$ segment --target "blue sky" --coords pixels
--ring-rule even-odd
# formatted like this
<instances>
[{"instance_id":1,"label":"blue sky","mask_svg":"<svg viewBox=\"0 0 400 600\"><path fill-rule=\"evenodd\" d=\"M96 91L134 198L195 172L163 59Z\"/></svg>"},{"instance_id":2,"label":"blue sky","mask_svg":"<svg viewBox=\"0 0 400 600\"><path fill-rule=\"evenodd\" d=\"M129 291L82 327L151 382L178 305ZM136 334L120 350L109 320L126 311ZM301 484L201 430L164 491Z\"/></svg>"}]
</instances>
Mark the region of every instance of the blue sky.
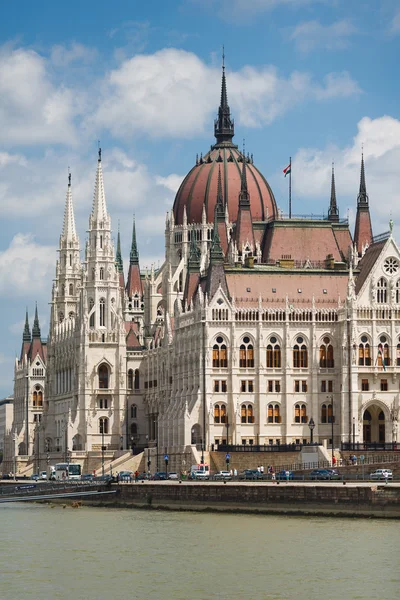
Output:
<instances>
[{"instance_id":1,"label":"blue sky","mask_svg":"<svg viewBox=\"0 0 400 600\"><path fill-rule=\"evenodd\" d=\"M34 3L24 0L17 3L3 2L0 8L0 302L1 314L0 397L12 391L13 361L20 349L25 305L32 319L36 300L44 336L47 332L50 294L64 209L68 166L71 170L77 224L83 249L92 200L98 144L101 140L107 201L115 233L120 222L125 265L128 257L132 217L135 213L142 269L163 260L165 212L170 210L178 184L195 162L196 153L206 152L213 141L213 122L219 103L222 45L225 45L228 97L235 123L236 142L254 154L254 162L269 180L281 209L287 211L287 184L281 172L293 156L293 212L320 214L328 208L331 164L334 159L340 215L353 221L359 178L360 153L363 144L374 232L386 231L390 216L400 222L400 123L398 61L400 46L400 2L396 0L175 0L146 2L96 0Z\"/></svg>"}]
</instances>

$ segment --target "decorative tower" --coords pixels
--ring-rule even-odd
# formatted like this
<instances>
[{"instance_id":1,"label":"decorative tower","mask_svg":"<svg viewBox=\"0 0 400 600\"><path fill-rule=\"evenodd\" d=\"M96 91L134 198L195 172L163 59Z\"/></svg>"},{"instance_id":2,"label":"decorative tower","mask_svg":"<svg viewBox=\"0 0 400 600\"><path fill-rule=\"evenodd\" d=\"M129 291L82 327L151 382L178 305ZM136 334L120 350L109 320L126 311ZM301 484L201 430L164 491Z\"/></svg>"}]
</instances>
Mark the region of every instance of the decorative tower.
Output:
<instances>
[{"instance_id":1,"label":"decorative tower","mask_svg":"<svg viewBox=\"0 0 400 600\"><path fill-rule=\"evenodd\" d=\"M120 286L122 290L125 288L124 276L123 261L121 251L120 230L118 226L117 246L116 259L116 267L119 274L119 278Z\"/></svg>"},{"instance_id":2,"label":"decorative tower","mask_svg":"<svg viewBox=\"0 0 400 600\"><path fill-rule=\"evenodd\" d=\"M366 189L365 174L364 159L362 153L361 165L360 184L359 193L357 199L357 210L355 227L354 240L359 255L363 255L367 247L371 245L373 239L371 221L369 209L369 198Z\"/></svg>"},{"instance_id":3,"label":"decorative tower","mask_svg":"<svg viewBox=\"0 0 400 600\"><path fill-rule=\"evenodd\" d=\"M81 276L80 247L79 240L76 230L72 197L71 173L69 174L62 232L60 236L59 249L59 259L56 266L56 276L53 291L51 318L51 323L49 335L50 340L58 325L68 318L74 320L78 312L79 292L79 287Z\"/></svg>"},{"instance_id":4,"label":"decorative tower","mask_svg":"<svg viewBox=\"0 0 400 600\"><path fill-rule=\"evenodd\" d=\"M136 231L135 218L133 221L131 249L130 254L130 261L126 291L127 300L125 310L125 321L134 321L140 324L140 328L143 326L144 318L143 293L143 287L140 273L139 256L136 238Z\"/></svg>"},{"instance_id":5,"label":"decorative tower","mask_svg":"<svg viewBox=\"0 0 400 600\"><path fill-rule=\"evenodd\" d=\"M328 219L333 222L339 221L339 212L337 204L336 196L335 181L334 169L334 165L332 164L331 188L330 206L328 212Z\"/></svg>"},{"instance_id":6,"label":"decorative tower","mask_svg":"<svg viewBox=\"0 0 400 600\"><path fill-rule=\"evenodd\" d=\"M26 308L26 316L24 329L22 339L21 355L20 360L22 361L26 355L28 355L29 350L31 342L31 334L30 330L28 314L28 310Z\"/></svg>"},{"instance_id":7,"label":"decorative tower","mask_svg":"<svg viewBox=\"0 0 400 600\"><path fill-rule=\"evenodd\" d=\"M230 115L230 109L228 104L226 83L225 68L224 60L225 56L223 52L221 95L220 105L218 112L218 116L214 123L214 134L218 145L222 146L227 145L232 145L232 139L234 135L234 121Z\"/></svg>"},{"instance_id":8,"label":"decorative tower","mask_svg":"<svg viewBox=\"0 0 400 600\"><path fill-rule=\"evenodd\" d=\"M247 183L246 164L247 160L244 151L243 153L243 165L241 177L241 189L239 195L239 208L234 239L239 252L239 256L244 263L246 256L254 256L255 250L255 245L252 218L250 204L250 196L248 190Z\"/></svg>"}]
</instances>

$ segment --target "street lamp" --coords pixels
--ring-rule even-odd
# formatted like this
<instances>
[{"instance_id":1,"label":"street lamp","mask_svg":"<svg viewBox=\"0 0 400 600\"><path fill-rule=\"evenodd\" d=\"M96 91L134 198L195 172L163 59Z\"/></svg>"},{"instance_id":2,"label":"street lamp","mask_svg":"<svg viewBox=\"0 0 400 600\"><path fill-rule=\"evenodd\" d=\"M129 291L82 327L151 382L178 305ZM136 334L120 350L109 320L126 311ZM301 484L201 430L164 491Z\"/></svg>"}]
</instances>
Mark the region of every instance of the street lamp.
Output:
<instances>
[{"instance_id":1,"label":"street lamp","mask_svg":"<svg viewBox=\"0 0 400 600\"><path fill-rule=\"evenodd\" d=\"M310 443L312 446L313 442L313 431L315 427L315 423L312 417L311 417L308 424L310 431Z\"/></svg>"},{"instance_id":2,"label":"street lamp","mask_svg":"<svg viewBox=\"0 0 400 600\"><path fill-rule=\"evenodd\" d=\"M121 434L120 439L120 449L122 452L123 448L123 437Z\"/></svg>"},{"instance_id":3,"label":"street lamp","mask_svg":"<svg viewBox=\"0 0 400 600\"><path fill-rule=\"evenodd\" d=\"M147 467L148 475L150 478L151 468L151 460L150 449L148 445L149 436L147 435L146 434L147 452Z\"/></svg>"},{"instance_id":4,"label":"street lamp","mask_svg":"<svg viewBox=\"0 0 400 600\"><path fill-rule=\"evenodd\" d=\"M17 436L15 432L13 437L14 445L14 480L16 480L16 448Z\"/></svg>"},{"instance_id":5,"label":"street lamp","mask_svg":"<svg viewBox=\"0 0 400 600\"><path fill-rule=\"evenodd\" d=\"M352 433L353 439L353 447L352 449L354 452L355 448L355 417L353 417Z\"/></svg>"},{"instance_id":6,"label":"street lamp","mask_svg":"<svg viewBox=\"0 0 400 600\"><path fill-rule=\"evenodd\" d=\"M334 426L335 418L333 412L333 395L329 396L327 396L331 403L332 410L331 411L331 432L332 444L331 448L332 460L332 465L333 467L334 457Z\"/></svg>"},{"instance_id":7,"label":"street lamp","mask_svg":"<svg viewBox=\"0 0 400 600\"><path fill-rule=\"evenodd\" d=\"M229 428L230 424L229 423L228 416L226 416L226 424L225 422L226 429L226 442L228 446L229 444Z\"/></svg>"},{"instance_id":8,"label":"street lamp","mask_svg":"<svg viewBox=\"0 0 400 600\"><path fill-rule=\"evenodd\" d=\"M104 439L104 433L105 421L104 418L101 422L101 427L102 443L101 447L102 463L102 476L104 476L104 454L105 450Z\"/></svg>"}]
</instances>

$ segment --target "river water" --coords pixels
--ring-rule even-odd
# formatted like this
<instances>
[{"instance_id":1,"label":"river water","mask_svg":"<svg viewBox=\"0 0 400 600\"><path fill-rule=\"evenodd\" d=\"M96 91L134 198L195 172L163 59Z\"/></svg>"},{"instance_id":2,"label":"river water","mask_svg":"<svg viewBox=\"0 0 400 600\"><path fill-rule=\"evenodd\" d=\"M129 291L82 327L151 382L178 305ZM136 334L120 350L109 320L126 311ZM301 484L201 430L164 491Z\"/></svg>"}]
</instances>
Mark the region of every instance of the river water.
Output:
<instances>
[{"instance_id":1,"label":"river water","mask_svg":"<svg viewBox=\"0 0 400 600\"><path fill-rule=\"evenodd\" d=\"M0 506L1 539L0 550L0 600L45 600L49 599L122 600L311 600L390 600L400 598L399 558L400 552L400 525L398 521L382 520L188 513L82 507L77 509L69 507L25 504L6 504Z\"/></svg>"}]
</instances>

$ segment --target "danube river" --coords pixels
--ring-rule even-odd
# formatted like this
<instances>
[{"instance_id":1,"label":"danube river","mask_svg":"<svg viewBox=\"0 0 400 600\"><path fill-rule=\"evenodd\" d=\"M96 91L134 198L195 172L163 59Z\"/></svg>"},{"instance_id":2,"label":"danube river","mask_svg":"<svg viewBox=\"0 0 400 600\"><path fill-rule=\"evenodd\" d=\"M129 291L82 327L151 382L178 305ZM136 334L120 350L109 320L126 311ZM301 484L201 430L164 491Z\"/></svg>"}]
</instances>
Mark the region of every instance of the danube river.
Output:
<instances>
[{"instance_id":1,"label":"danube river","mask_svg":"<svg viewBox=\"0 0 400 600\"><path fill-rule=\"evenodd\" d=\"M166 512L128 509L78 508L25 504L5 504L0 507L1 531L0 558L0 598L6 600L104 600L209 600L337 600L389 600L398 598L400 589L399 568L400 521L365 519L347 519Z\"/></svg>"}]
</instances>

